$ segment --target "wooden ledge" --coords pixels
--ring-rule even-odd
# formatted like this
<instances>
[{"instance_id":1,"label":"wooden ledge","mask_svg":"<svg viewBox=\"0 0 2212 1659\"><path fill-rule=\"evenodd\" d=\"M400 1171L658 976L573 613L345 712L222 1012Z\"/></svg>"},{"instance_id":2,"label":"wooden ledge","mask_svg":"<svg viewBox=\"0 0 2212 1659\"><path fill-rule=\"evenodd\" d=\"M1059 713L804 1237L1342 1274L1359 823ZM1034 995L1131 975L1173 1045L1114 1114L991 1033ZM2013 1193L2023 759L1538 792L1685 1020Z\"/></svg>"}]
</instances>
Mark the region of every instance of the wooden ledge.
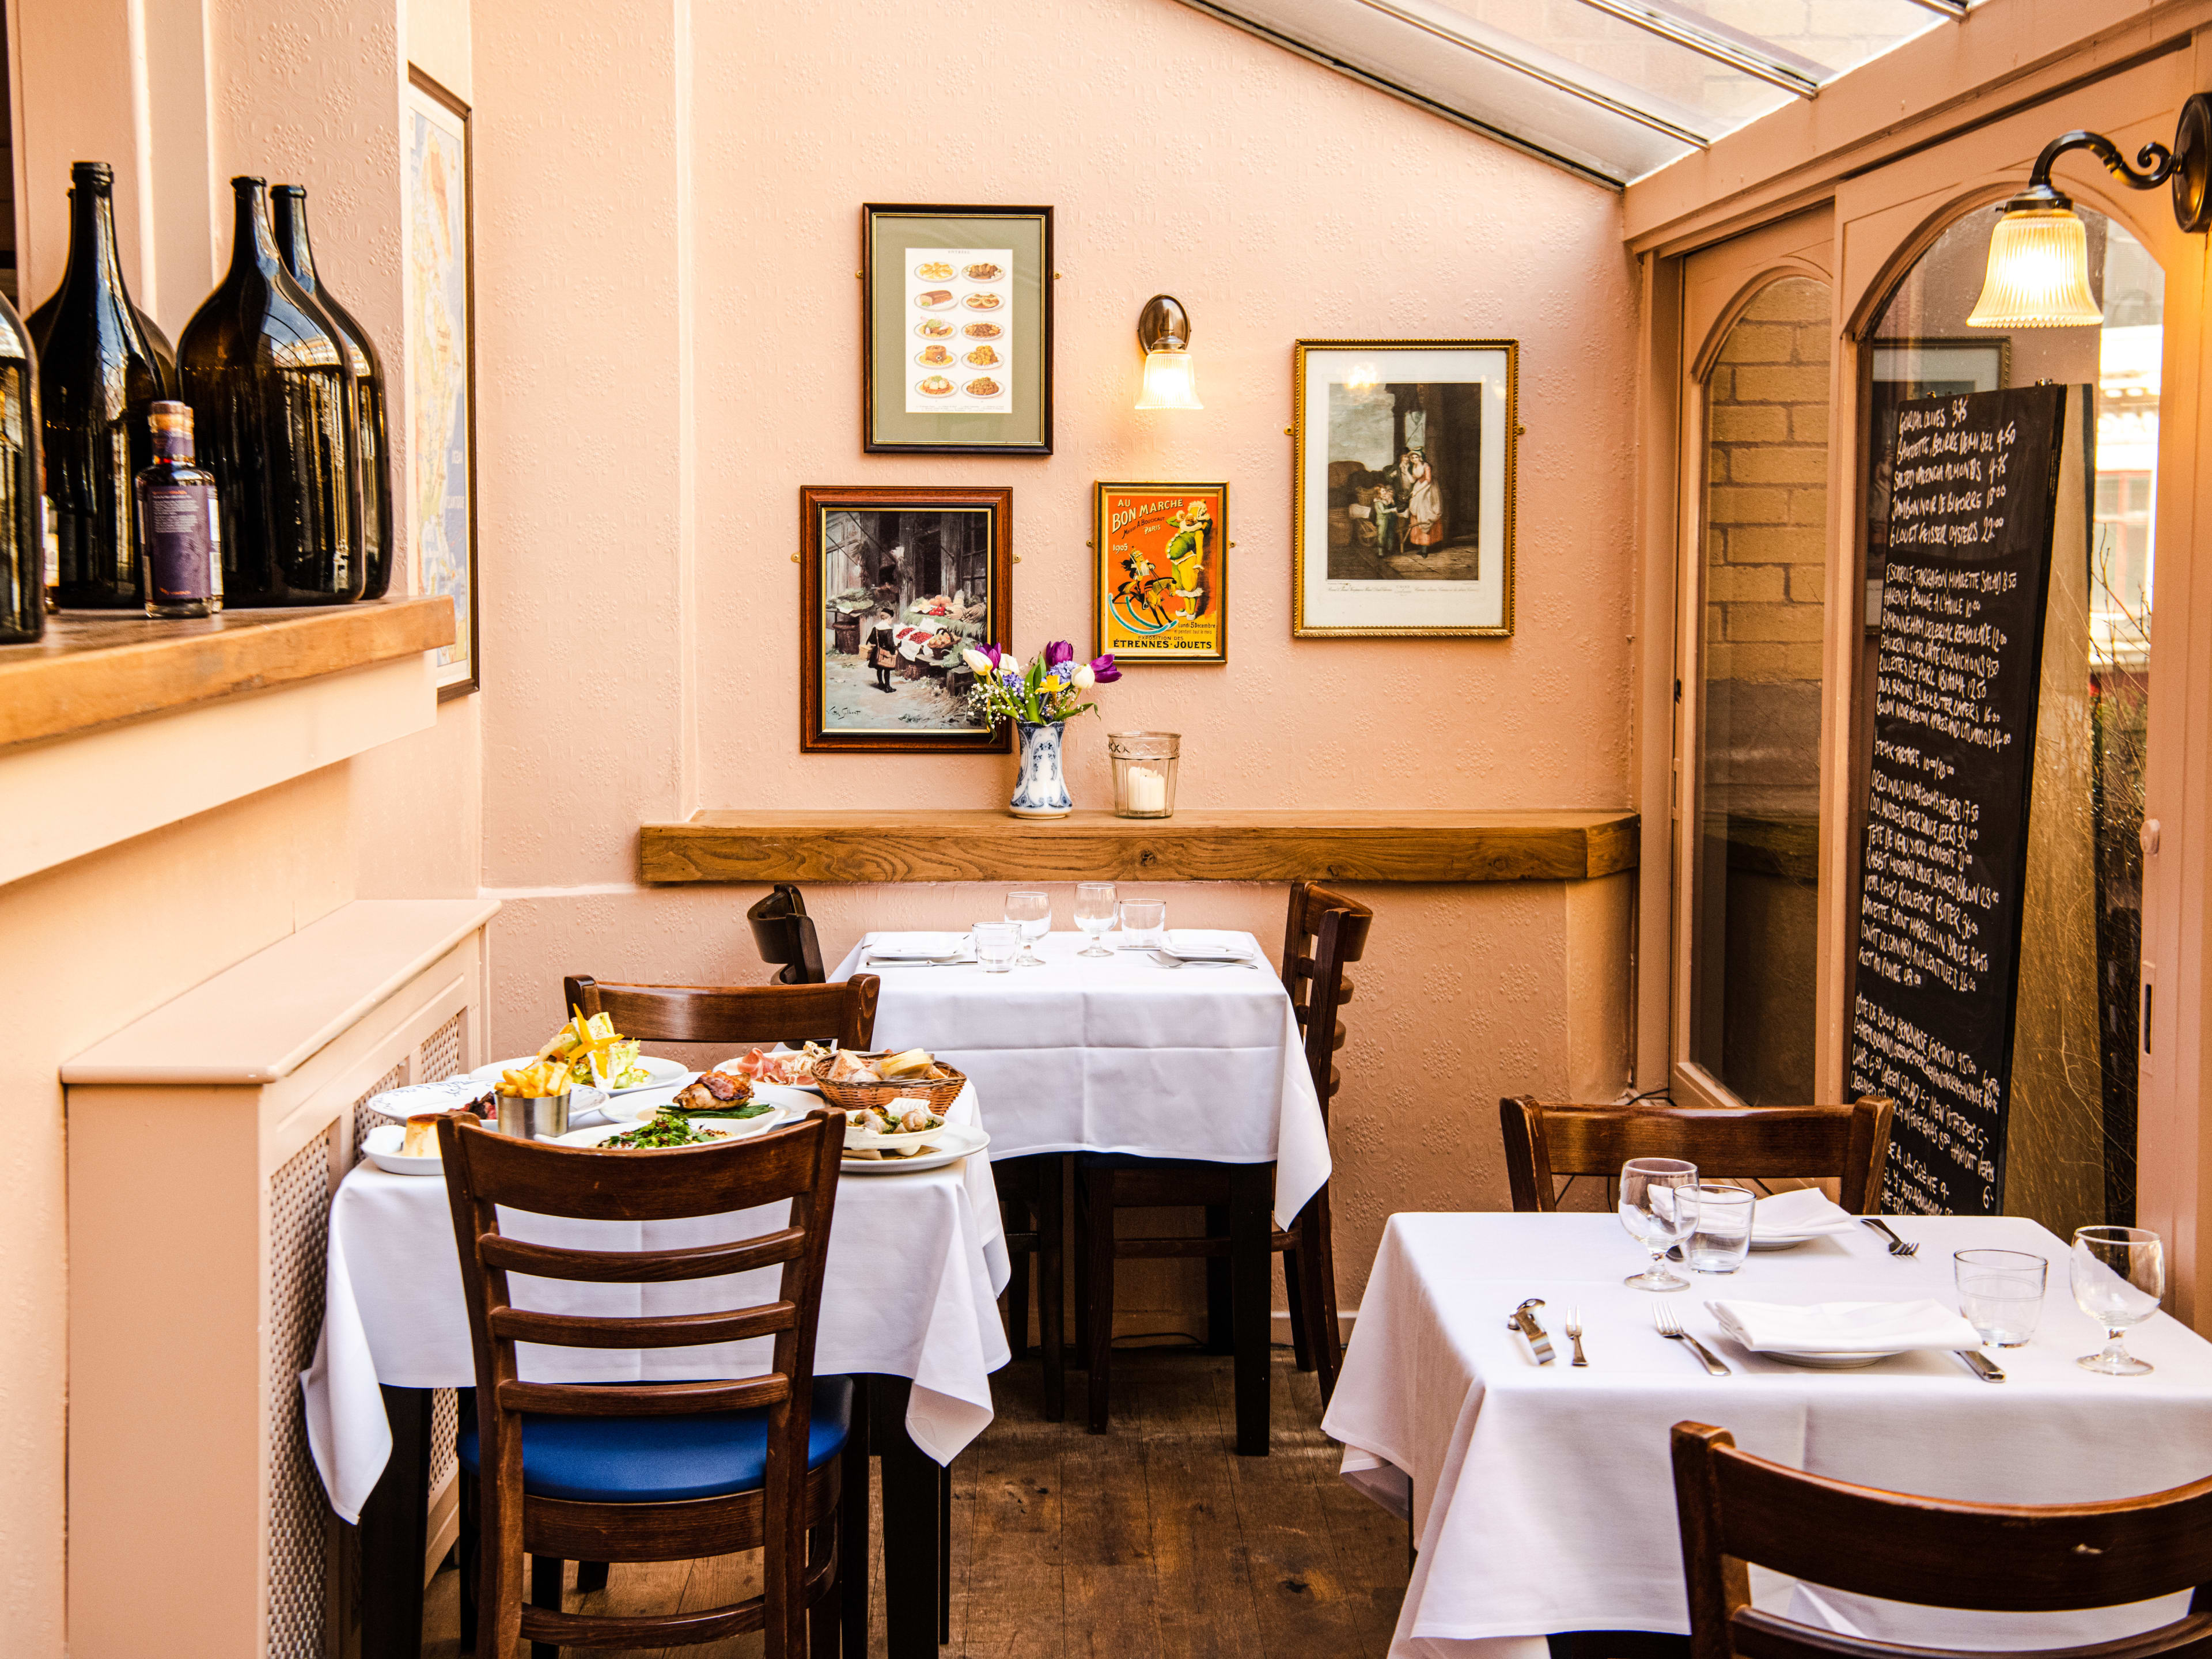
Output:
<instances>
[{"instance_id":1,"label":"wooden ledge","mask_svg":"<svg viewBox=\"0 0 2212 1659\"><path fill-rule=\"evenodd\" d=\"M1638 815L1625 811L1410 811L1300 810L1245 811L1194 810L1162 820L1128 819L1084 811L1056 821L1024 821L995 811L700 811L686 822L644 824L640 841L641 879L649 883L879 883L1081 879L1265 881L1315 878L1373 882L1466 883L1594 879L1637 866Z\"/></svg>"},{"instance_id":2,"label":"wooden ledge","mask_svg":"<svg viewBox=\"0 0 2212 1659\"><path fill-rule=\"evenodd\" d=\"M452 600L437 595L323 607L231 611L203 621L158 621L128 613L74 613L49 618L44 638L33 645L0 647L0 750L67 737L244 693L267 690L451 645L456 635Z\"/></svg>"}]
</instances>

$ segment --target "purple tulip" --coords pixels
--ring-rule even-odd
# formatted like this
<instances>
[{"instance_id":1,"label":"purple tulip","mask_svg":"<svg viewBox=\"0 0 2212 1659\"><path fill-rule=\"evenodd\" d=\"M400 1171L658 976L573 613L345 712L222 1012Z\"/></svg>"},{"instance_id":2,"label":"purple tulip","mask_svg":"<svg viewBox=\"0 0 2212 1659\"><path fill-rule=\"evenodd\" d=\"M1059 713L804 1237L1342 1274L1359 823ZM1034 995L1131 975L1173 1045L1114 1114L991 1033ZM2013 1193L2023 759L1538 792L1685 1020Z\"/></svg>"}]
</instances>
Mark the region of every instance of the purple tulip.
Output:
<instances>
[{"instance_id":1,"label":"purple tulip","mask_svg":"<svg viewBox=\"0 0 2212 1659\"><path fill-rule=\"evenodd\" d=\"M1110 684L1121 678L1110 652L1093 659L1090 665L1095 681L1100 684Z\"/></svg>"},{"instance_id":2,"label":"purple tulip","mask_svg":"<svg viewBox=\"0 0 2212 1659\"><path fill-rule=\"evenodd\" d=\"M981 653L989 662L994 669L997 668L1002 653L1000 647L995 644L987 644L981 647Z\"/></svg>"},{"instance_id":3,"label":"purple tulip","mask_svg":"<svg viewBox=\"0 0 2212 1659\"><path fill-rule=\"evenodd\" d=\"M1044 653L1044 659L1048 667L1054 666L1069 661L1073 658L1074 649L1071 642L1060 641L1047 643Z\"/></svg>"}]
</instances>

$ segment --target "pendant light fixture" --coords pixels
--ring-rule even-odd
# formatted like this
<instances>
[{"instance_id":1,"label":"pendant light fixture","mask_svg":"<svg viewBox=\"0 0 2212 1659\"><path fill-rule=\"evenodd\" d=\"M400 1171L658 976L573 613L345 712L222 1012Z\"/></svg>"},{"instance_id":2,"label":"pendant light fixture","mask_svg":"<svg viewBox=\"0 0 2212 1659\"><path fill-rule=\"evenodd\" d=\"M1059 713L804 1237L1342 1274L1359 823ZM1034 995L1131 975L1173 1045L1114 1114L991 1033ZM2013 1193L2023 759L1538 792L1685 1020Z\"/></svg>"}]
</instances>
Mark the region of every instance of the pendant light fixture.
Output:
<instances>
[{"instance_id":1,"label":"pendant light fixture","mask_svg":"<svg viewBox=\"0 0 2212 1659\"><path fill-rule=\"evenodd\" d=\"M1192 360L1188 349L1190 325L1187 312L1174 297L1158 294L1146 303L1138 320L1137 335L1146 355L1141 394L1135 406L1139 410L1168 409L1200 410L1204 407L1196 394Z\"/></svg>"},{"instance_id":2,"label":"pendant light fixture","mask_svg":"<svg viewBox=\"0 0 2212 1659\"><path fill-rule=\"evenodd\" d=\"M2110 138L2085 130L2069 132L2046 145L2035 162L2027 187L2000 207L2001 216L1990 242L1984 289L1966 324L1975 328L2008 329L2100 325L2103 313L2090 288L2086 228L2069 198L2051 185L2051 171L2058 156L2075 149L2087 149L2129 187L2143 191L2170 182L2176 220L2185 233L2197 234L2212 223L2212 99L2192 94L2182 108L2172 149L2154 142L2142 146L2132 168Z\"/></svg>"}]
</instances>

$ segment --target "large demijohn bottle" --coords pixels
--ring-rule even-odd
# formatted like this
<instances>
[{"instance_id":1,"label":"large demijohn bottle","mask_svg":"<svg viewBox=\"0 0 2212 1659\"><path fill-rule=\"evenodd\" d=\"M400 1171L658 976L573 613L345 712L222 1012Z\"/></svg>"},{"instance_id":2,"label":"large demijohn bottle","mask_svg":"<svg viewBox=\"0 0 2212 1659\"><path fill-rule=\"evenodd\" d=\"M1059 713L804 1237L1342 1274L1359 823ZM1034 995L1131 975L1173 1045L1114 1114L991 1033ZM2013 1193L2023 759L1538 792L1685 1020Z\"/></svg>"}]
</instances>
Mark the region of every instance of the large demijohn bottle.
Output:
<instances>
[{"instance_id":1,"label":"large demijohn bottle","mask_svg":"<svg viewBox=\"0 0 2212 1659\"><path fill-rule=\"evenodd\" d=\"M140 608L143 601L136 520L135 477L153 459L149 411L155 402L175 396L175 385L126 289L117 252L111 167L102 161L77 161L71 169L71 235L67 268L58 289L31 318L30 332L37 354L46 487L52 500L59 561L58 599L64 608Z\"/></svg>"},{"instance_id":2,"label":"large demijohn bottle","mask_svg":"<svg viewBox=\"0 0 2212 1659\"><path fill-rule=\"evenodd\" d=\"M27 643L40 638L45 623L45 548L43 544L36 362L27 329L4 297L0 295L0 644Z\"/></svg>"},{"instance_id":3,"label":"large demijohn bottle","mask_svg":"<svg viewBox=\"0 0 2212 1659\"><path fill-rule=\"evenodd\" d=\"M362 510L360 537L367 573L364 599L383 599L391 581L392 553L392 501L385 379L380 356L366 329L330 292L316 267L307 222L305 189L295 185L278 185L270 191L273 231L279 251L289 271L319 305L349 345L356 381L357 435Z\"/></svg>"},{"instance_id":4,"label":"large demijohn bottle","mask_svg":"<svg viewBox=\"0 0 2212 1659\"><path fill-rule=\"evenodd\" d=\"M350 354L325 313L284 268L264 213L263 179L234 178L235 211L233 262L219 285L186 325L177 349L183 400L192 407L202 465L216 476L222 512L226 604L232 607L341 604L362 597L367 575L361 544L361 488L356 458L356 400Z\"/></svg>"}]
</instances>

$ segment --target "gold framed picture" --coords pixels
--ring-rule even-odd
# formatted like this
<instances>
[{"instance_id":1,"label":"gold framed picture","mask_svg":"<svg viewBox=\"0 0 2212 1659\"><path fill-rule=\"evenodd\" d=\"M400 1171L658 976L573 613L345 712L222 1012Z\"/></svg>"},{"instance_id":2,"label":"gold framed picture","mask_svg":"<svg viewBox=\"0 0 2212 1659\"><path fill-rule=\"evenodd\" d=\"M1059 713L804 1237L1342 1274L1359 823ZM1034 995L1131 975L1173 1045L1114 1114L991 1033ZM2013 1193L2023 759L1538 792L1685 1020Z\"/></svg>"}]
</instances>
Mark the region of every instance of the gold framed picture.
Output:
<instances>
[{"instance_id":1,"label":"gold framed picture","mask_svg":"<svg viewBox=\"0 0 2212 1659\"><path fill-rule=\"evenodd\" d=\"M1150 664L1218 664L1226 662L1228 484L1100 482L1094 483L1093 539L1094 606L1093 655L1112 653L1118 666Z\"/></svg>"},{"instance_id":2,"label":"gold framed picture","mask_svg":"<svg viewBox=\"0 0 2212 1659\"><path fill-rule=\"evenodd\" d=\"M1293 628L1294 636L1505 637L1512 635L1518 343L1511 340L1300 340L1294 348Z\"/></svg>"}]
</instances>

